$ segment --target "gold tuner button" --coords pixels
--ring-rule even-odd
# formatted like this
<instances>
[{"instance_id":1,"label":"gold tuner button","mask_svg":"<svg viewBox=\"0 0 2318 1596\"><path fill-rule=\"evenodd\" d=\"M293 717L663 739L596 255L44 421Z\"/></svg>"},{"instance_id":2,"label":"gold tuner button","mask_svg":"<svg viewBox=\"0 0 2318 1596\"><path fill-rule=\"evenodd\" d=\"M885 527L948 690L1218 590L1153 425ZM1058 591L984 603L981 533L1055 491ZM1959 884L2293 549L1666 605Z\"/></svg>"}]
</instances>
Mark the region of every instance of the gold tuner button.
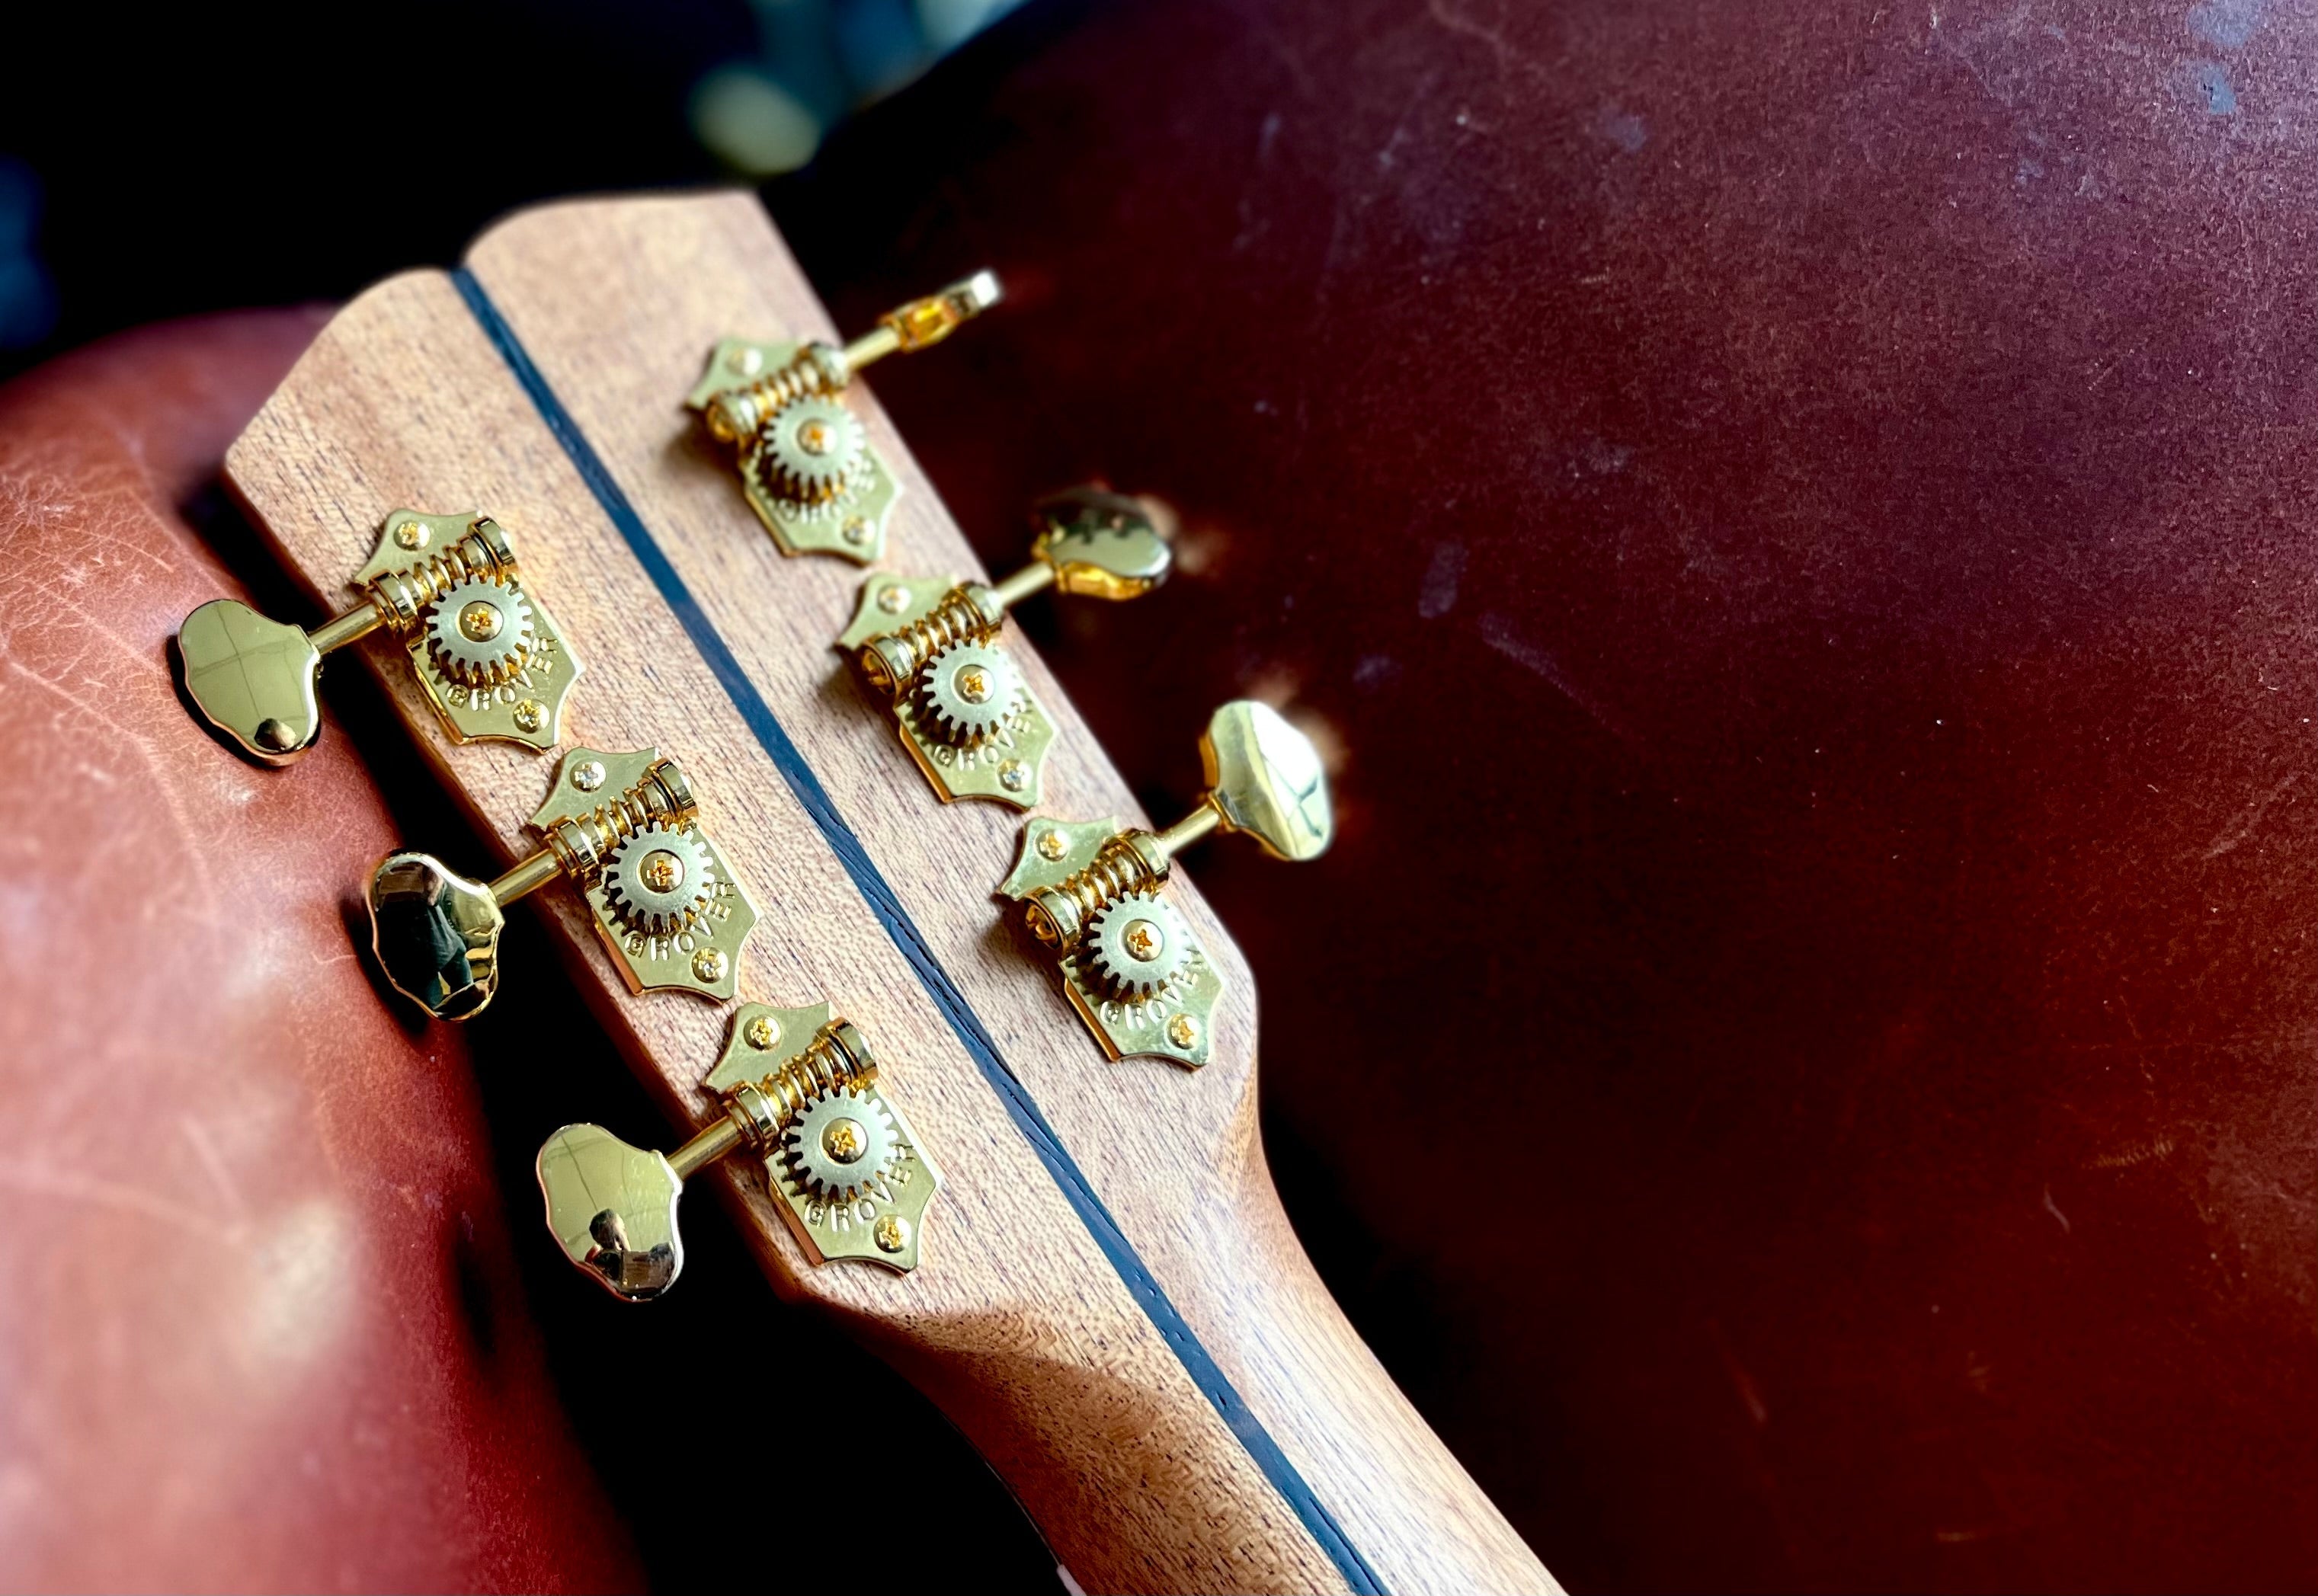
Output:
<instances>
[{"instance_id":1,"label":"gold tuner button","mask_svg":"<svg viewBox=\"0 0 2318 1596\"><path fill-rule=\"evenodd\" d=\"M176 640L185 693L203 718L247 754L265 764L279 767L292 763L317 742L320 726L316 691L322 656L309 633L297 626L269 620L237 600L217 599L200 605L185 618Z\"/></svg>"},{"instance_id":2,"label":"gold tuner button","mask_svg":"<svg viewBox=\"0 0 2318 1596\"><path fill-rule=\"evenodd\" d=\"M670 1154L638 1149L595 1125L565 1125L543 1145L535 1163L550 1231L572 1264L626 1301L651 1300L672 1286L684 1264L677 1206L687 1178L744 1149L758 1157L790 1229L814 1265L849 1257L904 1272L917 1266L923 1216L943 1179L880 1080L878 1067L862 1034L823 1004L790 1010L747 1003L735 1011L723 1052L704 1082L723 1110L716 1119Z\"/></svg>"},{"instance_id":3,"label":"gold tuner button","mask_svg":"<svg viewBox=\"0 0 2318 1596\"><path fill-rule=\"evenodd\" d=\"M734 994L741 953L757 919L753 901L699 822L697 806L679 767L649 749L616 754L576 748L561 762L548 799L528 822L544 845L489 884L463 878L425 853L397 852L374 867L367 891L374 953L391 984L437 1018L464 1019L481 1010L496 993L499 979L498 947L506 905L562 877L580 887L597 933L633 992L676 989L722 1002Z\"/></svg>"},{"instance_id":4,"label":"gold tuner button","mask_svg":"<svg viewBox=\"0 0 2318 1596\"><path fill-rule=\"evenodd\" d=\"M1020 904L1036 938L1056 953L1066 995L1110 1057L1155 1056L1196 1068L1210 1057L1211 1016L1225 985L1190 926L1163 894L1175 854L1214 830L1251 835L1272 857L1307 861L1325 853L1333 838L1333 815L1325 770L1311 741L1266 704L1237 700L1217 710L1200 742L1207 790L1183 819L1158 832L1127 826L1116 818L1078 822L1036 819L1025 824L1014 866L998 891Z\"/></svg>"},{"instance_id":5,"label":"gold tuner button","mask_svg":"<svg viewBox=\"0 0 2318 1596\"><path fill-rule=\"evenodd\" d=\"M1082 488L1044 501L1033 511L1037 532L1029 565L996 584L881 574L865 580L852 621L836 646L854 656L869 685L890 699L902 740L942 802L978 797L1028 810L1040 802L1043 763L1054 736L1053 722L1000 640L1006 614L1021 599L1047 589L1116 601L1139 596L1166 579L1172 555L1149 503L1093 488Z\"/></svg>"},{"instance_id":6,"label":"gold tuner button","mask_svg":"<svg viewBox=\"0 0 2318 1596\"><path fill-rule=\"evenodd\" d=\"M382 629L404 643L425 695L452 741L507 740L544 751L559 740L562 704L582 669L544 605L526 587L505 531L488 516L397 510L387 516L373 557L352 579L360 600L311 632L264 617L236 600L215 600L198 607L183 623L176 643L186 694L200 713L244 752L270 766L288 765L313 745L320 731L315 687L323 655Z\"/></svg>"},{"instance_id":7,"label":"gold tuner button","mask_svg":"<svg viewBox=\"0 0 2318 1596\"><path fill-rule=\"evenodd\" d=\"M841 347L819 340L759 343L730 336L719 342L686 403L701 416L714 439L735 448L744 496L784 554L828 553L866 564L883 558L887 521L900 489L896 478L869 442L864 425L839 399L858 370L889 354L929 348L1002 298L996 277L985 271L886 313L872 330Z\"/></svg>"}]
</instances>

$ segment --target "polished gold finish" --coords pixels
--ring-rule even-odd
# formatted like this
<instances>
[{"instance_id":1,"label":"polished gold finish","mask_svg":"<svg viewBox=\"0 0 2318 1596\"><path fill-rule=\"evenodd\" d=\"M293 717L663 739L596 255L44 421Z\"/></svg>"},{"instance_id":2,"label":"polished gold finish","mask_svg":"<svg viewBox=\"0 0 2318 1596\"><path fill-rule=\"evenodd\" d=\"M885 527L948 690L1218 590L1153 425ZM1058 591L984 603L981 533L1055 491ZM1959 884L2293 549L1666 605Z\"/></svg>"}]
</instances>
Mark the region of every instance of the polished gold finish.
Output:
<instances>
[{"instance_id":1,"label":"polished gold finish","mask_svg":"<svg viewBox=\"0 0 2318 1596\"><path fill-rule=\"evenodd\" d=\"M385 618L375 606L360 605L347 611L313 629L306 634L318 654L327 654L372 633L385 624Z\"/></svg>"},{"instance_id":2,"label":"polished gold finish","mask_svg":"<svg viewBox=\"0 0 2318 1596\"><path fill-rule=\"evenodd\" d=\"M746 1143L745 1121L727 1116L697 1134L668 1157L672 1171L680 1179L688 1179L697 1170L717 1161Z\"/></svg>"},{"instance_id":3,"label":"polished gold finish","mask_svg":"<svg viewBox=\"0 0 2318 1596\"><path fill-rule=\"evenodd\" d=\"M861 1032L822 1004L789 1010L746 1003L736 1011L723 1052L704 1084L722 1099L722 1116L668 1155L635 1148L593 1124L565 1126L543 1145L536 1165L550 1229L571 1262L626 1300L650 1300L673 1286L684 1261L676 1206L685 1181L698 1170L744 1149L762 1158L768 1184L793 1233L814 1264L847 1258L867 1260L904 1273L916 1266L922 1218L942 1179L880 1082L877 1064Z\"/></svg>"},{"instance_id":4,"label":"polished gold finish","mask_svg":"<svg viewBox=\"0 0 2318 1596\"><path fill-rule=\"evenodd\" d=\"M563 873L562 861L553 849L542 849L519 863L490 884L490 893L500 903L512 901L559 878Z\"/></svg>"},{"instance_id":5,"label":"polished gold finish","mask_svg":"<svg viewBox=\"0 0 2318 1596\"><path fill-rule=\"evenodd\" d=\"M1235 701L1217 711L1200 741L1207 787L1199 803L1178 822L1156 832L1126 826L1117 819L1080 822L1033 820L1023 828L1016 864L998 891L1022 904L1025 920L1038 940L1057 952L1066 995L1112 1058L1150 1054L1197 1068L1209 1057L1211 1013L1224 989L1190 927L1162 894L1177 852L1215 830L1252 835L1274 858L1308 861L1326 850L1334 833L1326 778L1313 744L1270 707L1253 701Z\"/></svg>"},{"instance_id":6,"label":"polished gold finish","mask_svg":"<svg viewBox=\"0 0 2318 1596\"><path fill-rule=\"evenodd\" d=\"M719 342L686 405L701 413L713 437L737 449L745 496L785 554L823 552L868 564L883 556L887 517L899 492L898 481L867 441L859 420L836 399L861 368L888 354L930 348L968 319L997 303L1002 294L995 276L984 272L887 313L872 331L840 348L819 340L763 344L729 337Z\"/></svg>"},{"instance_id":7,"label":"polished gold finish","mask_svg":"<svg viewBox=\"0 0 2318 1596\"><path fill-rule=\"evenodd\" d=\"M177 641L187 695L202 716L247 753L266 765L287 765L313 745L320 730L315 687L324 655L382 629L405 644L423 692L454 743L497 739L545 750L559 739L562 705L582 669L544 606L524 587L512 546L494 520L477 515L434 516L399 510L386 518L376 551L352 582L363 596L355 605L310 631L269 620L236 600L214 600L197 608L184 622Z\"/></svg>"},{"instance_id":8,"label":"polished gold finish","mask_svg":"<svg viewBox=\"0 0 2318 1596\"><path fill-rule=\"evenodd\" d=\"M754 905L698 823L696 804L678 766L649 749L615 755L579 748L562 760L548 799L528 822L545 845L487 885L458 875L427 854L398 851L375 866L367 891L374 953L391 984L438 1018L464 1019L486 1008L499 986L498 946L506 905L562 877L580 887L598 934L634 992L678 989L721 1002L733 995L740 954L756 921ZM609 783L614 796L594 796Z\"/></svg>"},{"instance_id":9,"label":"polished gold finish","mask_svg":"<svg viewBox=\"0 0 2318 1596\"><path fill-rule=\"evenodd\" d=\"M1027 810L1039 802L1043 760L1055 735L1052 721L999 641L1007 612L1017 601L1048 588L1117 601L1135 597L1162 583L1171 569L1171 551L1145 504L1089 487L1057 496L1037 506L1031 563L997 584L878 574L863 583L855 616L836 646L853 654L870 685L891 699L902 740L943 802L984 797Z\"/></svg>"},{"instance_id":10,"label":"polished gold finish","mask_svg":"<svg viewBox=\"0 0 2318 1596\"><path fill-rule=\"evenodd\" d=\"M1220 810L1212 804L1203 802L1176 822L1156 835L1155 845L1163 855L1171 858L1183 848L1203 838L1221 824L1223 817Z\"/></svg>"}]
</instances>

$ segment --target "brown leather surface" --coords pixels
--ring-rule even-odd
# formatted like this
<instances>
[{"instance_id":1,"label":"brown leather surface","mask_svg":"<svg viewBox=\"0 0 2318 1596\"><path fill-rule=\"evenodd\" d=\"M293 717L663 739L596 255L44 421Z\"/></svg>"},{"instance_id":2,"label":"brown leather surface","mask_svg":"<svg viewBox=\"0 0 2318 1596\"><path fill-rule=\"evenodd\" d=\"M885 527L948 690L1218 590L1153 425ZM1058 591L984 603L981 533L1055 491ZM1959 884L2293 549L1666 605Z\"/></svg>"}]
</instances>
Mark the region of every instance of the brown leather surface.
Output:
<instances>
[{"instance_id":1,"label":"brown leather surface","mask_svg":"<svg viewBox=\"0 0 2318 1596\"><path fill-rule=\"evenodd\" d=\"M847 325L987 258L1014 302L937 354L878 369L875 385L993 565L1015 556L1033 494L1090 475L1171 496L1187 516L1183 579L1146 604L1029 617L1113 754L1163 809L1189 794L1204 712L1234 693L1275 695L1343 742L1341 845L1295 874L1225 842L1190 862L1261 972L1271 1143L1289 1204L1351 1308L1429 1415L1557 1574L1577 1588L2256 1589L2318 1583L2318 782L2317 281L2312 23L2282 5L1523 5L1496 0L1149 1L1032 8L847 137L774 205Z\"/></svg>"},{"instance_id":2,"label":"brown leather surface","mask_svg":"<svg viewBox=\"0 0 2318 1596\"><path fill-rule=\"evenodd\" d=\"M450 1029L404 1030L373 989L346 923L349 883L395 839L384 806L337 726L294 770L255 769L202 732L175 697L164 649L182 615L200 601L240 591L191 533L175 507L213 474L224 449L319 323L288 312L164 327L99 345L0 389L0 849L6 860L0 969L0 1198L8 1217L8 1285L0 1307L0 1584L13 1589L599 1589L639 1584L633 1550L565 1423L510 1261L508 1194L495 1180L464 1041Z\"/></svg>"}]
</instances>

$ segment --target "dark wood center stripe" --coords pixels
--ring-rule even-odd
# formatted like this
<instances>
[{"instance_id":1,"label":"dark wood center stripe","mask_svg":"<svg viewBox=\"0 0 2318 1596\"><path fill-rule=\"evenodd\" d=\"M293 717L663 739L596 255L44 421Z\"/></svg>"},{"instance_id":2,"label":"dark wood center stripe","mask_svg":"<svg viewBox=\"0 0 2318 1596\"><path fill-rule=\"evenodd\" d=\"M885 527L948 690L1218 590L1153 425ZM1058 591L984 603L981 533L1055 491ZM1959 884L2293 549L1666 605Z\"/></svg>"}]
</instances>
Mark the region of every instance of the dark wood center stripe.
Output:
<instances>
[{"instance_id":1,"label":"dark wood center stripe","mask_svg":"<svg viewBox=\"0 0 2318 1596\"><path fill-rule=\"evenodd\" d=\"M1379 1576L1236 1392L1139 1257L930 947L865 848L592 446L474 276L463 267L451 274L461 295L613 524L616 526L735 706L850 877L1119 1276L1263 1475L1361 1596L1385 1596Z\"/></svg>"}]
</instances>

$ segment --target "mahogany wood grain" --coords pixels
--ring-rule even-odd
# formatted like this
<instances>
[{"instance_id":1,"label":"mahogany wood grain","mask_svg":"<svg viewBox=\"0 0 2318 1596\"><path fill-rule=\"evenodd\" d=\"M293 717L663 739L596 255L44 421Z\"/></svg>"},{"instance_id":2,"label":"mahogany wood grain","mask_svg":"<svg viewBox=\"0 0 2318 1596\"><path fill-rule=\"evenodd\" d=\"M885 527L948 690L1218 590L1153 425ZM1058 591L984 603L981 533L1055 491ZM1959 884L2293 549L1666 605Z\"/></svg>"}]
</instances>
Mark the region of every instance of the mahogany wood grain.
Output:
<instances>
[{"instance_id":1,"label":"mahogany wood grain","mask_svg":"<svg viewBox=\"0 0 2318 1596\"><path fill-rule=\"evenodd\" d=\"M915 1274L808 1265L752 1173L718 1176L776 1288L837 1316L947 1410L1021 1498L1064 1563L1087 1589L1334 1590L1352 1582L1289 1498L1299 1479L1381 1585L1395 1591L1545 1590L1553 1581L1388 1379L1321 1286L1280 1212L1255 1126L1255 982L1185 872L1170 890L1233 987L1216 1018L1214 1063L1195 1075L1151 1060L1107 1063L1058 992L1053 971L991 897L1011 859L1020 817L990 804L936 804L882 710L831 647L863 573L835 560L784 560L753 519L724 460L678 404L715 338L836 333L753 198L725 195L569 204L523 214L485 235L468 267L801 754L1150 1276L1244 1407L1235 1430L1095 1235L785 778L451 279L432 272L393 278L344 309L234 448L228 475L319 605L335 602L391 506L490 510L513 534L527 571L588 668L567 713L567 744L654 748L682 758L715 838L763 913L742 970L743 997L787 1004L828 998L876 1044L891 1086L947 1174ZM679 1126L709 1112L698 1082L720 1044L725 1011L678 994L634 999L598 948L576 893L554 887L538 897L590 1002ZM362 650L476 820L515 857L553 763L502 746L447 747L390 645ZM886 568L963 576L981 569L864 382L849 398L903 483ZM1019 635L1009 641L1059 728L1042 813L1146 818L1046 668ZM750 1402L743 1327L692 1370L652 1371L678 1400ZM1252 1421L1294 1471L1286 1488L1242 1438ZM1197 726L1151 726L1190 763ZM454 868L488 874L499 861L448 858ZM1002 310L963 336L1002 336Z\"/></svg>"}]
</instances>

